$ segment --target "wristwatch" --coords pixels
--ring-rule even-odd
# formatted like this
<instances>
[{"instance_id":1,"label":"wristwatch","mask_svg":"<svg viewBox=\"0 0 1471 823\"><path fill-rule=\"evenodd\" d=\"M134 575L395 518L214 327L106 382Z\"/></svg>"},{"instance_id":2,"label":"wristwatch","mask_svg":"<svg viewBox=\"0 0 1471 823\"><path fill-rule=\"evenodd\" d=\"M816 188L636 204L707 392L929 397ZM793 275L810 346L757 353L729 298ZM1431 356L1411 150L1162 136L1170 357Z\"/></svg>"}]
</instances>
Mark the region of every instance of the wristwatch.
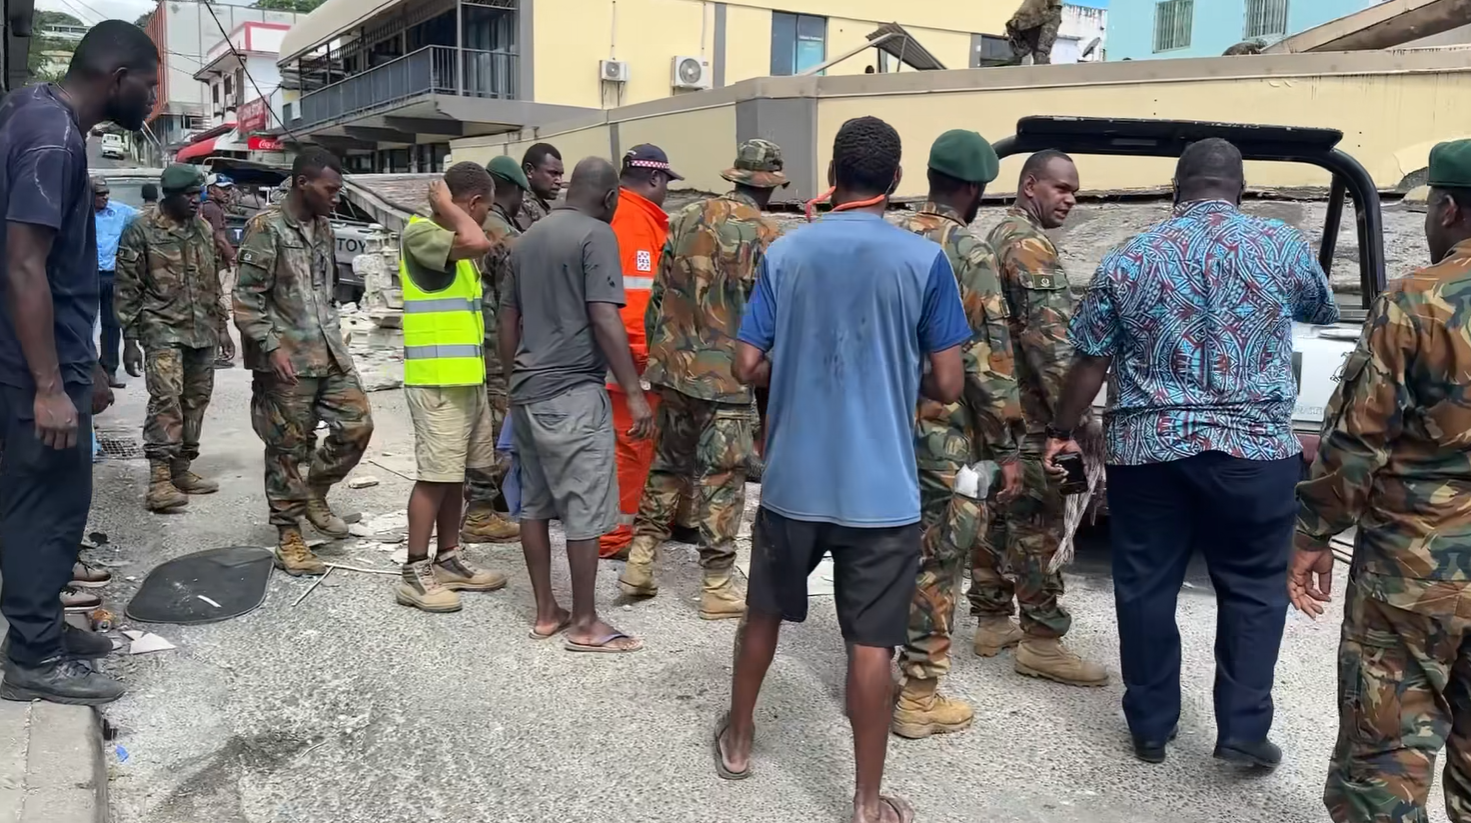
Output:
<instances>
[{"instance_id":1,"label":"wristwatch","mask_svg":"<svg viewBox=\"0 0 1471 823\"><path fill-rule=\"evenodd\" d=\"M1045 436L1049 439L1066 441L1072 439L1072 431L1069 429L1060 429L1050 424L1045 427Z\"/></svg>"}]
</instances>

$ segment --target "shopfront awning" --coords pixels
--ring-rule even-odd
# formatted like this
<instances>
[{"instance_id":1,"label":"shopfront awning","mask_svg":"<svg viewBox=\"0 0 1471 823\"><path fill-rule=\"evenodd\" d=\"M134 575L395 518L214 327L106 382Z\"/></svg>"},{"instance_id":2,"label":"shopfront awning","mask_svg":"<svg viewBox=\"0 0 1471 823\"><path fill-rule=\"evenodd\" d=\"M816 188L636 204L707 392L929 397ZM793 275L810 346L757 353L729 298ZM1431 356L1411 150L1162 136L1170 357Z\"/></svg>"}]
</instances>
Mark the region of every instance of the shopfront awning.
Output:
<instances>
[{"instance_id":1,"label":"shopfront awning","mask_svg":"<svg viewBox=\"0 0 1471 823\"><path fill-rule=\"evenodd\" d=\"M175 154L175 162L182 163L188 163L192 161L201 161L211 155L216 149L217 137L211 137L186 145Z\"/></svg>"}]
</instances>

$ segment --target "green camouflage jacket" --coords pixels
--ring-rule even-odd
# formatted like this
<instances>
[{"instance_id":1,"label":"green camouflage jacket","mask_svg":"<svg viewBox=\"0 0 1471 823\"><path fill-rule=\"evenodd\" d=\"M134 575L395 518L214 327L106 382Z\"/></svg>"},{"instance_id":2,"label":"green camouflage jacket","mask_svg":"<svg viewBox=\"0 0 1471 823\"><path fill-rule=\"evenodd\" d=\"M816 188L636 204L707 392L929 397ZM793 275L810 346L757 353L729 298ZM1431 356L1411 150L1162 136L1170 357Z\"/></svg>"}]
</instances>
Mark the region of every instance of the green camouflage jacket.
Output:
<instances>
[{"instance_id":1,"label":"green camouflage jacket","mask_svg":"<svg viewBox=\"0 0 1471 823\"><path fill-rule=\"evenodd\" d=\"M990 234L988 240L1000 263L1000 273L1008 305L1012 338L1016 351L1016 374L1019 385L1026 436L1023 446L1029 452L1040 450L1045 428L1053 419L1073 353L1067 334L1075 304L1075 299L1056 247L1025 211L1013 206Z\"/></svg>"},{"instance_id":2,"label":"green camouflage jacket","mask_svg":"<svg viewBox=\"0 0 1471 823\"><path fill-rule=\"evenodd\" d=\"M117 255L115 308L125 339L138 341L147 348L178 346L193 348L215 348L218 344L228 325L222 304L218 262L212 228L199 216L183 225L155 210L138 216L122 234Z\"/></svg>"},{"instance_id":3,"label":"green camouflage jacket","mask_svg":"<svg viewBox=\"0 0 1471 823\"><path fill-rule=\"evenodd\" d=\"M997 259L989 244L973 233L954 209L930 202L899 225L941 245L957 277L961 299L974 336L964 350L965 389L960 402L948 405L921 399L916 430L916 458L920 468L943 469L987 459L1003 463L1013 461L1018 454L1013 429L1020 424L1021 416L1005 300L997 273Z\"/></svg>"},{"instance_id":4,"label":"green camouflage jacket","mask_svg":"<svg viewBox=\"0 0 1471 823\"><path fill-rule=\"evenodd\" d=\"M751 404L753 397L750 387L740 384L733 376L735 341L748 299L755 285L759 262L767 247L780 235L779 227L746 196L735 192L688 205L670 218L668 236L653 283L644 320L650 358L643 377L651 384L669 387L691 397L722 403Z\"/></svg>"},{"instance_id":5,"label":"green camouflage jacket","mask_svg":"<svg viewBox=\"0 0 1471 823\"><path fill-rule=\"evenodd\" d=\"M289 200L258 213L247 225L237 258L238 274L234 297L235 322L241 333L245 366L255 371L270 371L269 355L279 347L286 349L298 377L321 377L330 374L334 365L343 372L352 373L353 363L340 329L338 314L332 299L335 276L335 238L328 218L316 218L310 239L301 224L286 209Z\"/></svg>"},{"instance_id":6,"label":"green camouflage jacket","mask_svg":"<svg viewBox=\"0 0 1471 823\"><path fill-rule=\"evenodd\" d=\"M1308 549L1325 549L1331 536L1357 525L1360 542L1353 558L1353 583L1394 607L1445 616L1471 613L1471 416L1465 376L1471 369L1471 344L1468 340L1471 312L1471 240L1459 244L1439 263L1393 282L1375 301L1357 345L1344 364L1324 418L1321 441L1308 480L1298 485L1297 546Z\"/></svg>"},{"instance_id":7,"label":"green camouflage jacket","mask_svg":"<svg viewBox=\"0 0 1471 823\"><path fill-rule=\"evenodd\" d=\"M547 215L551 209L551 205L531 192L527 192L523 197L521 205L514 217L514 223L519 232L525 232L536 222Z\"/></svg>"},{"instance_id":8,"label":"green camouflage jacket","mask_svg":"<svg viewBox=\"0 0 1471 823\"><path fill-rule=\"evenodd\" d=\"M510 250L512 242L521 234L514 221L514 216L506 214L499 205L493 205L483 225L484 232L494 245L483 259L481 267L483 294L483 309L486 341L485 356L487 375L499 375L503 373L498 350L496 317L500 302L501 286L510 278L511 268Z\"/></svg>"}]
</instances>

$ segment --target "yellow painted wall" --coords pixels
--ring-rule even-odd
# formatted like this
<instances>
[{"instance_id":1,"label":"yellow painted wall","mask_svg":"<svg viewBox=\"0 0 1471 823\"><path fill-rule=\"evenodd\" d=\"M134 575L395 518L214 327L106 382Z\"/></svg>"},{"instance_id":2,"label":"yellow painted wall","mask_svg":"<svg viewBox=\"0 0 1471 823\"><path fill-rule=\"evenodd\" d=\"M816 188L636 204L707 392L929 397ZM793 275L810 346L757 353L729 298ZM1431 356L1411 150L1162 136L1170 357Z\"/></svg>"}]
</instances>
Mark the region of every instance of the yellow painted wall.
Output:
<instances>
[{"instance_id":1,"label":"yellow painted wall","mask_svg":"<svg viewBox=\"0 0 1471 823\"><path fill-rule=\"evenodd\" d=\"M671 188L693 188L703 191L721 192L730 186L719 177L719 172L731 166L736 152L736 128L734 103L717 107L619 122L619 145L623 151L642 143L655 143L665 150L674 169L687 179L673 184Z\"/></svg>"},{"instance_id":2,"label":"yellow painted wall","mask_svg":"<svg viewBox=\"0 0 1471 823\"><path fill-rule=\"evenodd\" d=\"M674 56L699 56L715 64L715 3L710 0L558 0L534 4L534 99L539 102L607 109L671 96L671 66ZM865 36L884 22L900 22L948 68L967 68L972 33L1000 34L1018 0L916 0L896 5L886 0L740 0L726 3L725 54L725 83L729 85L770 73L771 10L828 17L826 51L830 58L865 42ZM625 84L604 84L598 76L598 62L605 58L629 62L631 79ZM877 64L877 52L868 52L833 67L828 74L862 74L865 66Z\"/></svg>"},{"instance_id":3,"label":"yellow painted wall","mask_svg":"<svg viewBox=\"0 0 1471 823\"><path fill-rule=\"evenodd\" d=\"M568 173L579 159L588 156L608 156L610 143L608 127L603 123L592 126L562 130L554 128L544 129L534 134L530 132L460 139L451 142L451 151L454 162L470 161L484 165L494 156L506 154L519 160L530 145L539 142L549 142L556 146L563 156Z\"/></svg>"}]
</instances>

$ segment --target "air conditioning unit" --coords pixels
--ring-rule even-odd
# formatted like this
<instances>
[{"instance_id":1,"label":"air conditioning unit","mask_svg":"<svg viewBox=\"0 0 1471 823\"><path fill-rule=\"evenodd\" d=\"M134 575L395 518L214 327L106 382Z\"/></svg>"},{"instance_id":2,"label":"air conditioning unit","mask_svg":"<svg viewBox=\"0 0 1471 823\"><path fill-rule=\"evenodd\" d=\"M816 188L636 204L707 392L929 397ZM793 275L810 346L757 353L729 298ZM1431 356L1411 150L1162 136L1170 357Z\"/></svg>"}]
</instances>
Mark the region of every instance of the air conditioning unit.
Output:
<instances>
[{"instance_id":1,"label":"air conditioning unit","mask_svg":"<svg viewBox=\"0 0 1471 823\"><path fill-rule=\"evenodd\" d=\"M711 70L709 62L699 57L689 56L677 56L672 59L671 84L674 89L709 89L712 85Z\"/></svg>"},{"instance_id":2,"label":"air conditioning unit","mask_svg":"<svg viewBox=\"0 0 1471 823\"><path fill-rule=\"evenodd\" d=\"M599 74L602 81L607 82L626 83L630 77L630 70L629 65L626 61L602 60L599 64Z\"/></svg>"}]
</instances>

